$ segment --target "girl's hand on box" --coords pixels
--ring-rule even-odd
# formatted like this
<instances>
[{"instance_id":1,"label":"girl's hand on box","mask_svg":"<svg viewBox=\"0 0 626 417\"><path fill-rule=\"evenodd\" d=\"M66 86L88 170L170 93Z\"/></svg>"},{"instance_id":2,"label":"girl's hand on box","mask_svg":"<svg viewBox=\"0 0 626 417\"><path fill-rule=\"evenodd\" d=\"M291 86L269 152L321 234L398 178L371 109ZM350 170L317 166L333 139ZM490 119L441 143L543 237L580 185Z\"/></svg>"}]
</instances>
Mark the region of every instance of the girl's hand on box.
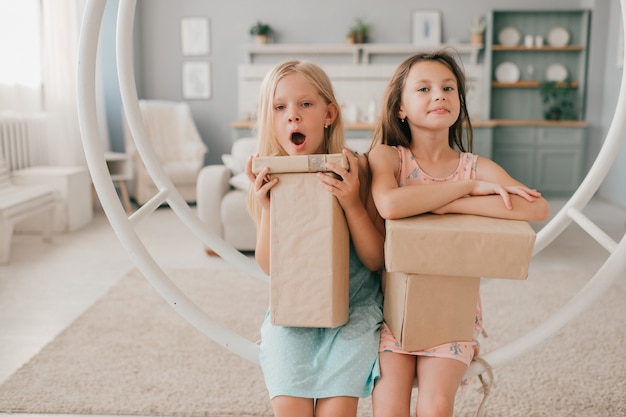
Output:
<instances>
[{"instance_id":1,"label":"girl's hand on box","mask_svg":"<svg viewBox=\"0 0 626 417\"><path fill-rule=\"evenodd\" d=\"M485 181L477 180L473 188L470 193L471 196L481 196L492 195L496 194L501 196L503 200L505 206L508 210L512 207L511 205L509 193L505 187L499 184Z\"/></svg>"},{"instance_id":2,"label":"girl's hand on box","mask_svg":"<svg viewBox=\"0 0 626 417\"><path fill-rule=\"evenodd\" d=\"M512 207L510 199L510 195L517 195L530 202L532 202L541 197L541 193L534 189L531 189L523 185L517 185L503 186L499 184L482 181L478 181L478 185L472 191L470 195L476 196L496 194L500 195L502 198L506 208L511 209Z\"/></svg>"},{"instance_id":3,"label":"girl's hand on box","mask_svg":"<svg viewBox=\"0 0 626 417\"><path fill-rule=\"evenodd\" d=\"M327 167L341 178L339 179L321 172L317 174L319 180L322 187L336 196L344 211L348 210L356 204L361 204L360 197L360 189L359 170L357 157L350 150L344 149L343 153L347 158L349 169L347 170L333 163L327 163Z\"/></svg>"},{"instance_id":4,"label":"girl's hand on box","mask_svg":"<svg viewBox=\"0 0 626 417\"><path fill-rule=\"evenodd\" d=\"M516 195L531 203L542 199L541 193L534 189L528 187L511 177L502 167L491 160L484 158L479 158L476 172L478 180L474 190L470 195L480 195L499 194L504 201L507 209L512 209L512 204L509 199L511 195Z\"/></svg>"},{"instance_id":5,"label":"girl's hand on box","mask_svg":"<svg viewBox=\"0 0 626 417\"><path fill-rule=\"evenodd\" d=\"M523 185L514 185L512 186L506 186L504 187L509 194L514 194L519 196L530 202L532 202L541 197L541 193L535 189L529 188Z\"/></svg>"},{"instance_id":6,"label":"girl's hand on box","mask_svg":"<svg viewBox=\"0 0 626 417\"><path fill-rule=\"evenodd\" d=\"M254 188L254 193L264 210L269 210L270 202L270 189L278 182L278 178L274 178L270 179L268 175L269 171L268 167L263 168L257 175L252 172L252 156L250 156L247 161L246 166L246 174Z\"/></svg>"}]
</instances>

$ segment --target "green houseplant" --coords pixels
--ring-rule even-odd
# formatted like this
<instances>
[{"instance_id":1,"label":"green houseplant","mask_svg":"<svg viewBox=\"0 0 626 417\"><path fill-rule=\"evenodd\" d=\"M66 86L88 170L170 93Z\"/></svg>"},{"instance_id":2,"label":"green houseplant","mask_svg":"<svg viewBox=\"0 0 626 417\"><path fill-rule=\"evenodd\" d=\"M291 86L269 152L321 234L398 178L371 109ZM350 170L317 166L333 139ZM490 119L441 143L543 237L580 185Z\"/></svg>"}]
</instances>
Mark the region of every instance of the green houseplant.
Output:
<instances>
[{"instance_id":1,"label":"green houseplant","mask_svg":"<svg viewBox=\"0 0 626 417\"><path fill-rule=\"evenodd\" d=\"M257 43L267 43L272 32L270 25L263 22L259 20L250 28L250 35L254 36Z\"/></svg>"},{"instance_id":2,"label":"green houseplant","mask_svg":"<svg viewBox=\"0 0 626 417\"><path fill-rule=\"evenodd\" d=\"M347 43L366 43L368 40L370 26L362 19L358 18L355 23L350 29L347 36Z\"/></svg>"},{"instance_id":3,"label":"green houseplant","mask_svg":"<svg viewBox=\"0 0 626 417\"><path fill-rule=\"evenodd\" d=\"M545 120L576 120L575 101L575 87L568 81L559 82L553 81L544 81L539 84L539 90L542 100Z\"/></svg>"}]
</instances>

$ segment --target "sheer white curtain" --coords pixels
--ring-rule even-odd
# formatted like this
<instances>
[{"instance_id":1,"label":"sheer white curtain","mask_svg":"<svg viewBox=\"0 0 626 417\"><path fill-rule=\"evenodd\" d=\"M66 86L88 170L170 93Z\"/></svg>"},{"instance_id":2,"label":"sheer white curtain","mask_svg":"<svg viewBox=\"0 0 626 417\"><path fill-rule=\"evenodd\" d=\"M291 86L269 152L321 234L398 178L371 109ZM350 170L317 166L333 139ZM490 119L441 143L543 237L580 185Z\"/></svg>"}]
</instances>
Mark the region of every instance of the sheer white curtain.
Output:
<instances>
[{"instance_id":1,"label":"sheer white curtain","mask_svg":"<svg viewBox=\"0 0 626 417\"><path fill-rule=\"evenodd\" d=\"M12 111L21 113L42 112L47 115L47 161L52 165L85 165L85 159L80 134L78 118L77 87L77 54L82 16L86 0L0 0L0 52L2 59L0 66L0 111ZM98 98L100 111L99 120L105 121L104 98L99 84ZM101 135L107 150L109 141L106 125L101 122Z\"/></svg>"},{"instance_id":2,"label":"sheer white curtain","mask_svg":"<svg viewBox=\"0 0 626 417\"><path fill-rule=\"evenodd\" d=\"M84 0L41 0L42 8L43 55L44 108L49 120L48 133L50 146L48 150L50 163L54 165L84 165L85 161L79 129L77 103L77 56L78 40Z\"/></svg>"},{"instance_id":3,"label":"sheer white curtain","mask_svg":"<svg viewBox=\"0 0 626 417\"><path fill-rule=\"evenodd\" d=\"M0 68L0 111L5 112L33 113L42 111L42 85L40 35L40 0L0 0L0 54L2 61Z\"/></svg>"}]
</instances>

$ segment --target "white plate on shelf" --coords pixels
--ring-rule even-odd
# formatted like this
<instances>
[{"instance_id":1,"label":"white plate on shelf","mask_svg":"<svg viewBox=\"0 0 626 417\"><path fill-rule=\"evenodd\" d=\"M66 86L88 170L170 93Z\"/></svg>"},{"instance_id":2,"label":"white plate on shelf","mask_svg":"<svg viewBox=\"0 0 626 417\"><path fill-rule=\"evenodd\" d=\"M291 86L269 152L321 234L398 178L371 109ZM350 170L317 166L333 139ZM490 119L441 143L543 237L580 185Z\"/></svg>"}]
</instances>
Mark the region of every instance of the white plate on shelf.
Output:
<instances>
[{"instance_id":1,"label":"white plate on shelf","mask_svg":"<svg viewBox=\"0 0 626 417\"><path fill-rule=\"evenodd\" d=\"M498 34L498 40L501 45L506 46L514 46L519 44L521 37L520 33L515 27L509 26L502 29Z\"/></svg>"},{"instance_id":2,"label":"white plate on shelf","mask_svg":"<svg viewBox=\"0 0 626 417\"><path fill-rule=\"evenodd\" d=\"M501 62L496 68L495 73L495 77L498 82L511 83L519 81L520 77L520 72L519 67L515 64L511 62Z\"/></svg>"},{"instance_id":3,"label":"white plate on shelf","mask_svg":"<svg viewBox=\"0 0 626 417\"><path fill-rule=\"evenodd\" d=\"M568 76L568 71L563 65L559 64L552 64L547 67L546 72L546 81L562 82L566 80Z\"/></svg>"},{"instance_id":4,"label":"white plate on shelf","mask_svg":"<svg viewBox=\"0 0 626 417\"><path fill-rule=\"evenodd\" d=\"M549 31L547 39L549 45L556 47L562 47L568 45L570 40L570 35L567 29L562 27L555 27Z\"/></svg>"}]
</instances>

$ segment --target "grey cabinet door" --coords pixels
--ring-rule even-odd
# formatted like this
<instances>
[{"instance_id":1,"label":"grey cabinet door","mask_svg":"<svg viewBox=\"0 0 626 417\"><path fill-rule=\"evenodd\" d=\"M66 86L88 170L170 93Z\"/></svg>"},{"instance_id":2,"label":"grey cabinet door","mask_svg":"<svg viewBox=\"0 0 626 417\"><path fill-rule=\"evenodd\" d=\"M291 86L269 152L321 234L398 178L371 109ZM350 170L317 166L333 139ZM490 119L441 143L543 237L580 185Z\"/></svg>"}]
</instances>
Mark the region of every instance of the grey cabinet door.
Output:
<instances>
[{"instance_id":1,"label":"grey cabinet door","mask_svg":"<svg viewBox=\"0 0 626 417\"><path fill-rule=\"evenodd\" d=\"M582 180L585 171L584 162L586 128L547 127L537 129L536 180L541 187L542 192L552 196L568 196L574 192Z\"/></svg>"},{"instance_id":2,"label":"grey cabinet door","mask_svg":"<svg viewBox=\"0 0 626 417\"><path fill-rule=\"evenodd\" d=\"M535 188L547 196L570 196L576 189L582 180L585 171L584 160L586 141L586 129L581 127L541 126L508 126L494 128L494 161L503 167L514 178L530 187Z\"/></svg>"}]
</instances>

